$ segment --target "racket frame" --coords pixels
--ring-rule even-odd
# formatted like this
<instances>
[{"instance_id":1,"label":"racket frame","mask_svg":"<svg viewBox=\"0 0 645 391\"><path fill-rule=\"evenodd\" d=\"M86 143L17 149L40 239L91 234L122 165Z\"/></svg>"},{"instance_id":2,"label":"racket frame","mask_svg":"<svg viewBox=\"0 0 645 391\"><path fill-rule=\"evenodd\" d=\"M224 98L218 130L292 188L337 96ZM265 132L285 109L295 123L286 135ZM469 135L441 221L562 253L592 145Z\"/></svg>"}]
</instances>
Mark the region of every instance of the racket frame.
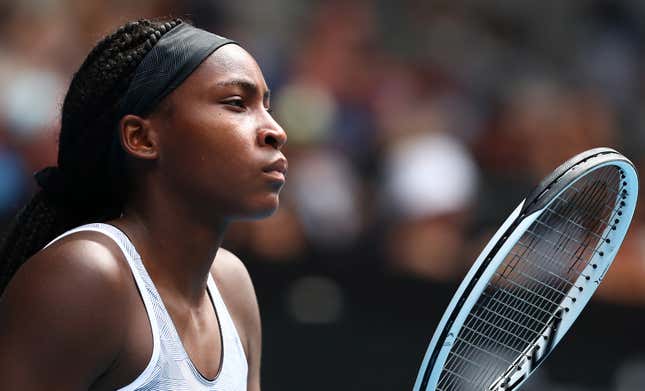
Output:
<instances>
[{"instance_id":1,"label":"racket frame","mask_svg":"<svg viewBox=\"0 0 645 391\"><path fill-rule=\"evenodd\" d=\"M566 311L558 311L561 318L551 330L546 328L534 344L528 345L526 354L519 357L514 364L521 364L518 369L512 364L504 375L494 381L488 389L506 391L518 388L544 360L572 325L605 275L623 240L633 216L638 190L638 178L633 164L627 159L611 148L597 148L582 153L568 160L547 176L511 214L493 236L466 275L449 304L430 342L414 385L413 391L434 391L451 348L465 320L497 269L520 238L531 225L555 199L571 185L591 171L610 165L618 166L623 171L626 194L632 196L624 200L625 204L621 218L621 224L615 224L616 228L606 227L602 237L610 239L610 243L604 243L602 259L597 259L602 256L596 251L572 288L578 290L571 297L576 298L575 302L568 303ZM593 268L591 264L601 264L601 268ZM530 351L536 346L540 346L534 354ZM584 287L581 292L575 287Z\"/></svg>"}]
</instances>

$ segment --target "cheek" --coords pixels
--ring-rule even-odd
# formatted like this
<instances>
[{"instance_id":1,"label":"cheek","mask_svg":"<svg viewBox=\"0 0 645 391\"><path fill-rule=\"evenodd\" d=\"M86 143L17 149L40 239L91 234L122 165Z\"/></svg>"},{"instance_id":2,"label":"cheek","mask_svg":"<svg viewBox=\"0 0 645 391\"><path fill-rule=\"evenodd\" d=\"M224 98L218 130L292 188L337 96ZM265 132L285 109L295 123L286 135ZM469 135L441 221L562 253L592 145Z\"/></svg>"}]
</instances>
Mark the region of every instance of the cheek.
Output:
<instances>
[{"instance_id":1,"label":"cheek","mask_svg":"<svg viewBox=\"0 0 645 391\"><path fill-rule=\"evenodd\" d=\"M172 127L160 142L161 150L158 166L164 188L189 205L203 208L218 215L225 210L229 217L240 218L256 218L271 214L278 206L278 190L271 186L263 176L262 169L263 161L262 152L257 144L254 125L250 119L234 114L228 114L205 116L196 112L194 116L168 123L167 127Z\"/></svg>"},{"instance_id":2,"label":"cheek","mask_svg":"<svg viewBox=\"0 0 645 391\"><path fill-rule=\"evenodd\" d=\"M169 135L162 140L162 153L160 157L161 170L171 176L173 182L181 183L181 187L192 188L199 191L216 190L224 187L228 191L234 191L248 174L247 166L253 149L251 133L245 131L244 123L233 123L228 116L215 114L208 116L195 116L181 119L181 127L174 126Z\"/></svg>"}]
</instances>

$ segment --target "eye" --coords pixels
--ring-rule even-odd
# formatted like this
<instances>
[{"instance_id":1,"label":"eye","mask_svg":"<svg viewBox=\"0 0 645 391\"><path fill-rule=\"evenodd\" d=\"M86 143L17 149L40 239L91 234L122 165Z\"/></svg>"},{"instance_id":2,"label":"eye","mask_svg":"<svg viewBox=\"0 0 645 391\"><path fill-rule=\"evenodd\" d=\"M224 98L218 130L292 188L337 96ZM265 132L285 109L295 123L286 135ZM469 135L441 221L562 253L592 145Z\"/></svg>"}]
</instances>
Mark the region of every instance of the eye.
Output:
<instances>
[{"instance_id":1,"label":"eye","mask_svg":"<svg viewBox=\"0 0 645 391\"><path fill-rule=\"evenodd\" d=\"M225 104L234 107L239 110L245 108L244 101L240 98L232 98L234 99L230 99L223 102Z\"/></svg>"}]
</instances>

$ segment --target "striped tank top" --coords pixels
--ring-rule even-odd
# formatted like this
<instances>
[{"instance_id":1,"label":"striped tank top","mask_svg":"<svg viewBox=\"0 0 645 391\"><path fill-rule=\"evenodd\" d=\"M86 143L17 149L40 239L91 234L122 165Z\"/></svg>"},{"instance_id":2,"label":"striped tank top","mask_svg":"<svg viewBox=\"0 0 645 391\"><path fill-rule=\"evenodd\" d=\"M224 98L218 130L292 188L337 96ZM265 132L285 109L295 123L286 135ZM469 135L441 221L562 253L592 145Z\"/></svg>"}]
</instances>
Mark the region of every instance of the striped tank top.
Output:
<instances>
[{"instance_id":1,"label":"striped tank top","mask_svg":"<svg viewBox=\"0 0 645 391\"><path fill-rule=\"evenodd\" d=\"M134 246L124 233L112 225L97 223L81 226L66 232L53 240L50 244L63 237L79 231L97 231L109 237L118 244L126 258L144 303L150 323L153 337L153 350L151 359L142 373L131 383L119 390L129 390L218 391L246 391L248 367L244 350L232 319L210 273L206 285L219 322L222 344L222 355L219 373L214 380L207 379L197 370L184 348L170 316L165 307Z\"/></svg>"}]
</instances>

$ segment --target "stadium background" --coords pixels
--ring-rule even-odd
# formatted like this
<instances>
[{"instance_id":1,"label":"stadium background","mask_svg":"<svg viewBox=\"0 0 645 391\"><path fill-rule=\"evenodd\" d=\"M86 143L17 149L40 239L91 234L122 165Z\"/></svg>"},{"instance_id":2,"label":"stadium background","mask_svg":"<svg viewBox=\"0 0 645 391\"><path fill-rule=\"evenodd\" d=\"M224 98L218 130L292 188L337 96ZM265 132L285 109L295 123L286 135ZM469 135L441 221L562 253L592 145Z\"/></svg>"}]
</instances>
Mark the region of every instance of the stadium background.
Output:
<instances>
[{"instance_id":1,"label":"stadium background","mask_svg":"<svg viewBox=\"0 0 645 391\"><path fill-rule=\"evenodd\" d=\"M527 191L545 174L571 155L594 146L614 146L642 167L645 117L645 3L637 0L603 1L460 0L334 1L270 0L221 1L123 0L0 0L0 228L4 228L15 211L35 189L30 173L54 162L60 105L70 77L94 43L113 28L132 18L168 15L186 17L198 26L237 40L257 58L272 89L275 115L290 135L286 151L291 167L280 211L268 220L235 224L227 237L226 246L244 258L255 282L264 324L263 390L409 390L426 346L457 283L492 233ZM586 312L526 390L645 390L645 343L642 330L645 318L645 216L639 211L617 261Z\"/></svg>"}]
</instances>

